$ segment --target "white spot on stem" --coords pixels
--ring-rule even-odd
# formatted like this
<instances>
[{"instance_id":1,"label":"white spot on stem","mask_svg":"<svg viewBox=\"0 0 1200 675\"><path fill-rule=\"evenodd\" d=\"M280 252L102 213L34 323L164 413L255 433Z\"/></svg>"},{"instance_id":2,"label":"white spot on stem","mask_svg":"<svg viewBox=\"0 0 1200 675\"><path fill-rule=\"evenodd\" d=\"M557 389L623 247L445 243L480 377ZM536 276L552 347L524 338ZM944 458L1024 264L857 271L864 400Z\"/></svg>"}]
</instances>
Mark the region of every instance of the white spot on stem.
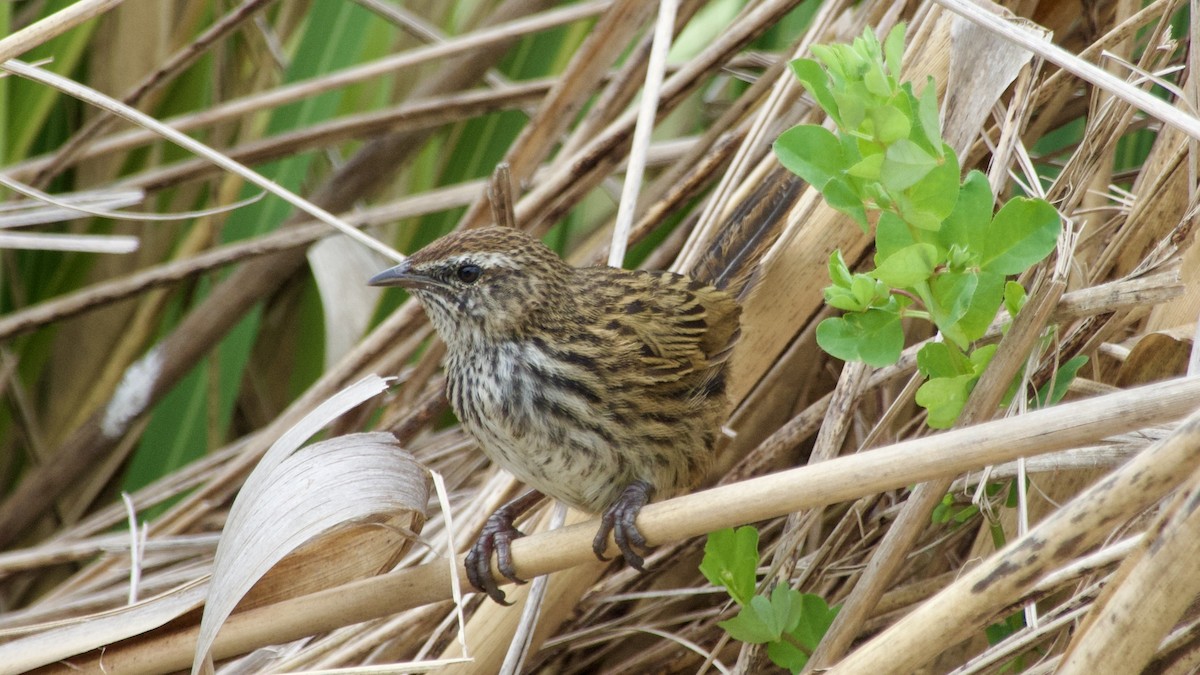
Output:
<instances>
[{"instance_id":1,"label":"white spot on stem","mask_svg":"<svg viewBox=\"0 0 1200 675\"><path fill-rule=\"evenodd\" d=\"M119 437L125 432L130 422L143 412L149 401L151 391L160 373L162 358L156 346L139 360L128 367L107 408L101 426L102 432L109 438Z\"/></svg>"}]
</instances>

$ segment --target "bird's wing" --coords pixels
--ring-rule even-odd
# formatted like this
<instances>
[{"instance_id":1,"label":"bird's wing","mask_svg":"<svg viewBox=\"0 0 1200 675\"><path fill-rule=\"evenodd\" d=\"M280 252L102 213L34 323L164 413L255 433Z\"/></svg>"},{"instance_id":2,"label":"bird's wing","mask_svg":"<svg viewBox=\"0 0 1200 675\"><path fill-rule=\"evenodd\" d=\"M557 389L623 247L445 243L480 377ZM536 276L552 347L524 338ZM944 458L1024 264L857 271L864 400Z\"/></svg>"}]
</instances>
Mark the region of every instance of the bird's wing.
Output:
<instances>
[{"instance_id":1,"label":"bird's wing","mask_svg":"<svg viewBox=\"0 0 1200 675\"><path fill-rule=\"evenodd\" d=\"M594 292L601 315L608 319L604 324L616 348L626 352L641 365L640 370L653 379L676 379L719 363L727 357L738 334L739 306L731 296L699 282L668 272L621 272L613 269L614 278L607 284L601 274ZM615 283L617 275L621 275L620 283Z\"/></svg>"}]
</instances>

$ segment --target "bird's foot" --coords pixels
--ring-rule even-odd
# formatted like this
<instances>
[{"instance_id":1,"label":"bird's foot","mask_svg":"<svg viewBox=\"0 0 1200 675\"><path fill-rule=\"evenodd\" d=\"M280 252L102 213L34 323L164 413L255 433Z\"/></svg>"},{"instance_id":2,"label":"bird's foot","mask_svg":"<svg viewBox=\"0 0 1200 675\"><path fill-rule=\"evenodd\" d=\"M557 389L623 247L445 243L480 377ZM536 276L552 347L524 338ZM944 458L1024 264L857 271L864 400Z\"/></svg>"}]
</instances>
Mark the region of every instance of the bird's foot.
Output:
<instances>
[{"instance_id":1,"label":"bird's foot","mask_svg":"<svg viewBox=\"0 0 1200 675\"><path fill-rule=\"evenodd\" d=\"M601 526L593 542L594 553L600 560L609 560L604 555L608 545L608 535L612 533L616 543L627 563L638 571L644 571L644 556L649 550L646 540L640 532L636 524L636 518L643 506L647 504L651 495L651 487L646 481L636 481L628 486L617 500L602 515Z\"/></svg>"},{"instance_id":2,"label":"bird's foot","mask_svg":"<svg viewBox=\"0 0 1200 675\"><path fill-rule=\"evenodd\" d=\"M476 541L465 556L465 566L468 579L472 586L486 594L501 605L512 605L506 599L504 592L500 590L492 573L491 564L492 554L496 555L497 567L502 577L519 585L527 582L518 577L513 564L511 545L512 541L525 535L514 527L515 519L543 498L540 492L531 491L506 504L488 517Z\"/></svg>"}]
</instances>

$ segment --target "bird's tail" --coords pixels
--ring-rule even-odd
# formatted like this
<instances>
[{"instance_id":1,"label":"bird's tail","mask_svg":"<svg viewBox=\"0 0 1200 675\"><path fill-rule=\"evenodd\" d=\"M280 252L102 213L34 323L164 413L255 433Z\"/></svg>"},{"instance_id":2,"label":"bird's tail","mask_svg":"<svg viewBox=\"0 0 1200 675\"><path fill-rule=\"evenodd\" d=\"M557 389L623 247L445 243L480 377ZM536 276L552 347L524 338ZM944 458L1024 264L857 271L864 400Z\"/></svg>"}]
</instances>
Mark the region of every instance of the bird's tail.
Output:
<instances>
[{"instance_id":1,"label":"bird's tail","mask_svg":"<svg viewBox=\"0 0 1200 675\"><path fill-rule=\"evenodd\" d=\"M798 198L806 183L782 166L777 166L756 190L736 208L703 255L689 273L691 277L727 291L740 300L744 300L756 283L759 262L778 238L786 219L786 215Z\"/></svg>"}]
</instances>

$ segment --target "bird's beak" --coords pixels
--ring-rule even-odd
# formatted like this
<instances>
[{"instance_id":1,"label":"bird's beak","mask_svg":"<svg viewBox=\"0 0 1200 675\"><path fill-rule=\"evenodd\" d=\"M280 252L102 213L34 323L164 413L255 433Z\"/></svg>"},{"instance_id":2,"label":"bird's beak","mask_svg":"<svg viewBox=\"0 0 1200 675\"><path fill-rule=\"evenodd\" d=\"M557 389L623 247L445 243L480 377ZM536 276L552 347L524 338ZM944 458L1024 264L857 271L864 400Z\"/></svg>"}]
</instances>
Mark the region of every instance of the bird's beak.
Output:
<instances>
[{"instance_id":1,"label":"bird's beak","mask_svg":"<svg viewBox=\"0 0 1200 675\"><path fill-rule=\"evenodd\" d=\"M372 277L367 283L371 286L412 286L422 280L422 277L413 273L410 269L410 264L406 261L381 272Z\"/></svg>"},{"instance_id":2,"label":"bird's beak","mask_svg":"<svg viewBox=\"0 0 1200 675\"><path fill-rule=\"evenodd\" d=\"M412 270L409 262L405 261L374 276L368 281L368 285L380 287L389 286L399 286L409 289L424 289L447 288L446 284L421 272Z\"/></svg>"}]
</instances>

